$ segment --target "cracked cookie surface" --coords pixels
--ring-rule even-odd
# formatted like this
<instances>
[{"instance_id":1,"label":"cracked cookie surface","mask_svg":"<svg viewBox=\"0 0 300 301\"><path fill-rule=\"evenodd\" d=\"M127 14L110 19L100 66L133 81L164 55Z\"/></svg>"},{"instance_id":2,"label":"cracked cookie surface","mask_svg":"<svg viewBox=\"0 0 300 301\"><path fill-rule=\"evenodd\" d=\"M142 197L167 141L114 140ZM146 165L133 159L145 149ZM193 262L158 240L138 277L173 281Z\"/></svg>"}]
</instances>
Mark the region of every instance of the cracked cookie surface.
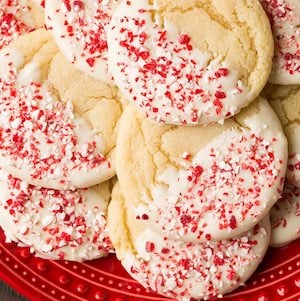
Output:
<instances>
[{"instance_id":1,"label":"cracked cookie surface","mask_svg":"<svg viewBox=\"0 0 300 301\"><path fill-rule=\"evenodd\" d=\"M246 106L257 97L267 81L271 70L273 51L273 41L269 22L263 9L258 1L222 1L218 0L210 1L141 1L135 0L121 3L116 10L108 29L108 56L109 66L117 85L123 93L131 102L135 103L141 112L150 119L171 124L204 124L222 120L236 114L241 108Z\"/></svg>"},{"instance_id":2,"label":"cracked cookie surface","mask_svg":"<svg viewBox=\"0 0 300 301\"><path fill-rule=\"evenodd\" d=\"M0 120L1 129L0 160L3 167L9 170L13 175L34 185L57 189L79 188L86 187L102 182L114 176L114 162L113 157L117 125L122 109L117 97L118 91L108 85L84 75L65 60L52 39L50 34L43 29L40 29L21 37L17 41L7 48L3 48L0 54L1 64L0 70L1 86L1 108L2 114Z\"/></svg>"},{"instance_id":3,"label":"cracked cookie surface","mask_svg":"<svg viewBox=\"0 0 300 301\"><path fill-rule=\"evenodd\" d=\"M280 196L286 171L287 151L287 143L280 122L266 100L259 99L234 117L225 121L224 125L215 125L187 127L160 125L141 117L132 105L127 106L121 119L119 133L117 138L116 157L117 174L126 198L131 205L136 219L140 219L152 229L169 237L189 241L220 240L230 238L248 230L264 217Z\"/></svg>"},{"instance_id":4,"label":"cracked cookie surface","mask_svg":"<svg viewBox=\"0 0 300 301\"><path fill-rule=\"evenodd\" d=\"M266 96L279 118L281 122L288 140L289 148L289 155L287 173L286 178L287 176L288 181L299 188L300 188L300 86L288 86L268 85L265 89Z\"/></svg>"}]
</instances>

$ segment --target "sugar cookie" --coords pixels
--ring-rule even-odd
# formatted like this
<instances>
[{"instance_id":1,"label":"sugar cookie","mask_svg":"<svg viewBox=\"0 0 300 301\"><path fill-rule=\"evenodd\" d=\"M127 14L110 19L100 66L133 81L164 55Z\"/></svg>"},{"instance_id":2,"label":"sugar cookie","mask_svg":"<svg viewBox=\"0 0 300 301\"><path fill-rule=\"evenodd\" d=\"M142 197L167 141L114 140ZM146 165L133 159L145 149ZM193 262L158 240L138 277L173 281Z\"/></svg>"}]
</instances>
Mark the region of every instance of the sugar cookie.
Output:
<instances>
[{"instance_id":1,"label":"sugar cookie","mask_svg":"<svg viewBox=\"0 0 300 301\"><path fill-rule=\"evenodd\" d=\"M30 246L32 252L35 252L37 256L47 259L80 261L96 259L105 256L114 249L108 236L106 221L106 215L108 203L110 199L110 191L108 181L92 188L72 191L58 191L49 189L34 187L2 171L0 173L0 185L1 189L0 204L0 211L1 219L0 224L4 231L8 241L15 241L23 245Z\"/></svg>"},{"instance_id":2,"label":"sugar cookie","mask_svg":"<svg viewBox=\"0 0 300 301\"><path fill-rule=\"evenodd\" d=\"M260 0L270 19L272 27L275 44L275 52L273 68L269 81L269 82L273 83L286 85L293 84L300 84L300 31L299 27L300 23L300 2L297 0L282 0L278 1L270 0Z\"/></svg>"},{"instance_id":3,"label":"sugar cookie","mask_svg":"<svg viewBox=\"0 0 300 301\"><path fill-rule=\"evenodd\" d=\"M300 189L290 183L286 182L284 190L282 197L274 206L270 211L271 221L271 240L270 244L275 247L279 247L287 244L299 238L300 238Z\"/></svg>"},{"instance_id":4,"label":"sugar cookie","mask_svg":"<svg viewBox=\"0 0 300 301\"><path fill-rule=\"evenodd\" d=\"M279 118L281 122L288 140L289 146L289 155L287 173L286 178L287 176L288 181L299 188L300 188L300 86L286 86L268 85L264 91L271 105L275 111Z\"/></svg>"},{"instance_id":5,"label":"sugar cookie","mask_svg":"<svg viewBox=\"0 0 300 301\"><path fill-rule=\"evenodd\" d=\"M269 21L263 9L258 1L216 0L212 1L180 0L132 0L122 2L116 9L108 29L108 56L109 66L117 85L125 96L136 105L145 116L158 122L164 122L170 124L204 124L223 120L232 116L255 99L263 88L269 76L271 70L273 51L273 41Z\"/></svg>"},{"instance_id":6,"label":"sugar cookie","mask_svg":"<svg viewBox=\"0 0 300 301\"><path fill-rule=\"evenodd\" d=\"M105 181L115 175L113 155L114 151L116 126L121 112L121 105L117 99L117 90L101 82L84 75L65 60L59 52L49 33L42 29L21 37L14 43L0 52L0 108L1 112L0 121L1 136L0 141L0 165L16 177L21 179L33 185L56 189L83 188Z\"/></svg>"},{"instance_id":7,"label":"sugar cookie","mask_svg":"<svg viewBox=\"0 0 300 301\"><path fill-rule=\"evenodd\" d=\"M29 0L0 0L0 49L8 45L13 41L19 36L23 34L27 33L37 28L42 27L44 23L43 12L33 1Z\"/></svg>"},{"instance_id":8,"label":"sugar cookie","mask_svg":"<svg viewBox=\"0 0 300 301\"><path fill-rule=\"evenodd\" d=\"M46 20L47 28L51 31L58 46L67 59L83 72L95 78L108 83L113 83L112 76L108 71L107 60L107 46L106 29L118 0L110 0L106 1L102 0L65 1L57 0L52 0L46 2L45 10L46 14Z\"/></svg>"},{"instance_id":9,"label":"sugar cookie","mask_svg":"<svg viewBox=\"0 0 300 301\"><path fill-rule=\"evenodd\" d=\"M262 259L268 247L270 232L269 215L258 225L242 235L227 241L199 243L186 243L178 241L173 241L146 228L141 222L134 219L126 209L123 198L116 187L113 192L112 199L108 211L108 225L112 241L115 246L116 254L129 274L146 288L163 295L178 300L198 300L216 297L230 292L244 283L253 273Z\"/></svg>"},{"instance_id":10,"label":"sugar cookie","mask_svg":"<svg viewBox=\"0 0 300 301\"><path fill-rule=\"evenodd\" d=\"M144 221L150 228L169 237L189 241L221 240L234 237L250 229L267 214L281 194L286 170L287 152L287 142L278 119L266 100L260 98L234 118L226 120L223 126L217 124L206 126L185 127L158 125L139 116L132 104L126 108L120 122L120 130L117 138L116 157L116 167L119 181L126 198L131 204L136 218Z\"/></svg>"}]
</instances>

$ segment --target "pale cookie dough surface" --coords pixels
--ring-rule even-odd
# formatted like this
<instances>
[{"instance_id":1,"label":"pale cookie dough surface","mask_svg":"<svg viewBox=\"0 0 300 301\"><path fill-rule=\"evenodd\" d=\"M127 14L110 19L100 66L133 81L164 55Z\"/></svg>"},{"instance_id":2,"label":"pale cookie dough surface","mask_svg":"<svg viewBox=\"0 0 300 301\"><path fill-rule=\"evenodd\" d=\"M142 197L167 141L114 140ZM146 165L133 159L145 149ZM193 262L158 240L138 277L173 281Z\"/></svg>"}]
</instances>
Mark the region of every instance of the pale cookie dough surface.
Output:
<instances>
[{"instance_id":1,"label":"pale cookie dough surface","mask_svg":"<svg viewBox=\"0 0 300 301\"><path fill-rule=\"evenodd\" d=\"M95 78L108 83L113 83L112 76L108 71L107 60L107 45L106 28L110 21L115 7L119 1L115 0L111 0L107 1L103 0L64 1L59 0L46 1L45 11L46 15L46 24L48 29L52 32L53 36L61 51L70 62L79 69L85 73Z\"/></svg>"},{"instance_id":2,"label":"pale cookie dough surface","mask_svg":"<svg viewBox=\"0 0 300 301\"><path fill-rule=\"evenodd\" d=\"M158 122L164 122L170 124L204 124L212 122L221 121L234 115L257 97L267 81L272 66L273 46L273 41L268 18L258 1L230 1L216 0L212 1L164 0L135 0L124 1L117 7L108 29L108 57L109 67L114 77L116 84L127 98L136 105L143 115Z\"/></svg>"},{"instance_id":3,"label":"pale cookie dough surface","mask_svg":"<svg viewBox=\"0 0 300 301\"><path fill-rule=\"evenodd\" d=\"M281 122L288 140L289 146L289 155L287 173L286 178L287 176L288 181L299 188L300 188L300 86L286 86L268 85L264 91L271 105L275 111L279 118Z\"/></svg>"},{"instance_id":4,"label":"pale cookie dough surface","mask_svg":"<svg viewBox=\"0 0 300 301\"><path fill-rule=\"evenodd\" d=\"M271 83L287 85L292 84L300 84L300 9L300 2L297 0L282 0L278 1L274 0L259 0L265 9L270 19L275 43L275 55L273 61L273 69L269 81Z\"/></svg>"},{"instance_id":5,"label":"pale cookie dough surface","mask_svg":"<svg viewBox=\"0 0 300 301\"><path fill-rule=\"evenodd\" d=\"M300 189L290 183L286 182L284 190L282 197L274 206L270 211L271 221L271 240L270 242L271 246L278 247L285 245L299 238L300 238Z\"/></svg>"},{"instance_id":6,"label":"pale cookie dough surface","mask_svg":"<svg viewBox=\"0 0 300 301\"><path fill-rule=\"evenodd\" d=\"M169 237L189 241L199 241L227 239L238 235L248 230L264 217L280 196L286 171L287 151L287 143L278 119L266 100L260 98L234 118L226 120L223 126L217 124L208 126L183 127L160 125L140 117L132 105L127 106L121 119L116 150L116 165L119 181L126 198L131 205L136 219L141 219L152 229Z\"/></svg>"},{"instance_id":7,"label":"pale cookie dough surface","mask_svg":"<svg viewBox=\"0 0 300 301\"><path fill-rule=\"evenodd\" d=\"M118 120L121 114L121 105L117 99L117 90L101 82L88 77L68 63L60 53L49 33L42 29L28 34L0 52L0 82L1 96L0 109L2 113L0 119L1 134L0 145L0 164L16 177L34 185L55 189L84 188L105 181L115 175L114 158L115 137Z\"/></svg>"},{"instance_id":8,"label":"pale cookie dough surface","mask_svg":"<svg viewBox=\"0 0 300 301\"><path fill-rule=\"evenodd\" d=\"M34 1L28 0L0 0L0 49L8 45L13 41L17 39L19 36L34 30L40 28L44 25L44 19L43 12L39 6Z\"/></svg>"},{"instance_id":9,"label":"pale cookie dough surface","mask_svg":"<svg viewBox=\"0 0 300 301\"><path fill-rule=\"evenodd\" d=\"M263 258L268 246L270 235L270 226L269 215L253 229L237 237L227 241L198 243L187 243L171 240L154 232L135 219L126 208L126 202L121 194L118 185L113 190L112 199L108 211L108 225L110 236L115 247L117 256L128 273L145 287L165 296L181 300L187 301L193 298L200 300L225 294L235 289L244 283L253 273Z\"/></svg>"},{"instance_id":10,"label":"pale cookie dough surface","mask_svg":"<svg viewBox=\"0 0 300 301\"><path fill-rule=\"evenodd\" d=\"M46 0L33 0L34 2L42 8L44 9L45 8L45 4Z\"/></svg>"},{"instance_id":11,"label":"pale cookie dough surface","mask_svg":"<svg viewBox=\"0 0 300 301\"><path fill-rule=\"evenodd\" d=\"M105 256L113 250L113 249L108 233L106 219L107 209L110 198L110 186L108 182L86 189L80 189L73 191L60 191L36 187L29 185L22 181L1 170L0 173L0 185L1 189L0 204L0 211L1 219L0 224L5 233L7 241L13 241L31 248L31 252L42 258L56 260L63 260L80 261L96 259Z\"/></svg>"}]
</instances>

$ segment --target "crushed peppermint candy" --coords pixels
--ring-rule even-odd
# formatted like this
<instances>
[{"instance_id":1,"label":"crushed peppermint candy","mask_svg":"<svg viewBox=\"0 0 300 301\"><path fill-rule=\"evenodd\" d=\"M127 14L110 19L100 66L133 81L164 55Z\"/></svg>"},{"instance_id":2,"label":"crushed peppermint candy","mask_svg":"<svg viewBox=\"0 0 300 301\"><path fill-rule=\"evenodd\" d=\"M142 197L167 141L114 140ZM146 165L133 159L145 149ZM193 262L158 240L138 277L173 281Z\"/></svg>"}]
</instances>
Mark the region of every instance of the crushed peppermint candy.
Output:
<instances>
[{"instance_id":1,"label":"crushed peppermint candy","mask_svg":"<svg viewBox=\"0 0 300 301\"><path fill-rule=\"evenodd\" d=\"M114 7L118 1L116 0L84 0L80 1L60 0L52 0L46 2L46 24L48 29L52 31L54 37L60 49L69 61L82 71L95 78L108 83L112 83L112 76L108 73L107 58L107 47L106 28L110 21Z\"/></svg>"},{"instance_id":2,"label":"crushed peppermint candy","mask_svg":"<svg viewBox=\"0 0 300 301\"><path fill-rule=\"evenodd\" d=\"M296 154L295 153L290 155L289 156L287 171L287 177L291 183L295 185L300 188L300 153Z\"/></svg>"},{"instance_id":3,"label":"crushed peppermint candy","mask_svg":"<svg viewBox=\"0 0 300 301\"><path fill-rule=\"evenodd\" d=\"M35 29L32 24L28 24L26 21L26 18L28 22L28 18L24 17L31 14L31 10L28 5L24 5L24 1L14 0L0 0L0 49L8 45L13 41L17 39L19 36L29 32Z\"/></svg>"},{"instance_id":4,"label":"crushed peppermint candy","mask_svg":"<svg viewBox=\"0 0 300 301\"><path fill-rule=\"evenodd\" d=\"M173 241L150 230L146 229L133 243L137 254L127 253L122 262L123 265L132 277L141 283L144 287L162 295L179 300L194 300L211 298L231 291L244 283L261 261L267 249L269 240L269 217L260 224L255 226L255 228L240 236L227 241L199 243L186 243L178 241Z\"/></svg>"},{"instance_id":5,"label":"crushed peppermint candy","mask_svg":"<svg viewBox=\"0 0 300 301\"><path fill-rule=\"evenodd\" d=\"M90 260L102 257L113 251L113 248L108 233L106 223L106 213L108 202L107 196L101 194L95 189L80 189L72 191L61 191L36 187L28 184L8 174L1 171L1 181L2 192L0 200L1 225L5 232L11 233L14 238L13 240L32 247L32 251L36 251L36 255L49 259L70 260L82 261L85 260Z\"/></svg>"},{"instance_id":6,"label":"crushed peppermint candy","mask_svg":"<svg viewBox=\"0 0 300 301\"><path fill-rule=\"evenodd\" d=\"M190 36L184 33L180 33L170 22L165 20L163 28L153 21L152 14L156 14L156 8L149 5L147 0L134 0L120 3L114 14L109 28L108 42L109 46L108 53L109 66L117 85L126 97L135 104L145 116L158 122L181 125L190 124L204 124L223 120L234 115L243 107L247 105L253 100L250 92L241 80L238 72L229 66L226 62L219 58L213 58L208 53L204 53L194 47Z\"/></svg>"},{"instance_id":7,"label":"crushed peppermint candy","mask_svg":"<svg viewBox=\"0 0 300 301\"><path fill-rule=\"evenodd\" d=\"M283 193L281 198L273 207L270 212L272 232L271 233L271 245L278 246L289 243L296 239L300 238L300 188L293 185L286 181Z\"/></svg>"},{"instance_id":8,"label":"crushed peppermint candy","mask_svg":"<svg viewBox=\"0 0 300 301\"><path fill-rule=\"evenodd\" d=\"M260 0L260 1L266 12L271 22L275 43L275 52L273 70L270 80L270 82L281 84L300 84L300 30L299 26L300 14L300 2L291 0Z\"/></svg>"},{"instance_id":9,"label":"crushed peppermint candy","mask_svg":"<svg viewBox=\"0 0 300 301\"><path fill-rule=\"evenodd\" d=\"M0 164L7 169L15 176L35 185L56 189L66 189L76 187L81 188L90 186L106 180L114 175L111 163L102 153L103 144L102 140L90 127L85 120L75 115L72 104L58 101L45 84L41 84L39 78L39 67L35 62L30 63L19 73L16 67L20 58L17 50L9 49L7 53L4 49L0 55L0 61L2 61L2 67L0 74L0 87L1 93L0 100ZM39 80L30 80L35 77Z\"/></svg>"},{"instance_id":10,"label":"crushed peppermint candy","mask_svg":"<svg viewBox=\"0 0 300 301\"><path fill-rule=\"evenodd\" d=\"M158 181L152 188L152 198L146 205L142 204L136 207L137 218L146 214L148 218L143 220L149 227L166 236L187 241L201 241L227 239L237 235L249 229L262 219L281 194L283 186L285 171L284 144L281 150L280 137L267 138L247 131L241 132L233 130L221 135L198 152L185 169L178 170L170 167L158 177Z\"/></svg>"}]
</instances>

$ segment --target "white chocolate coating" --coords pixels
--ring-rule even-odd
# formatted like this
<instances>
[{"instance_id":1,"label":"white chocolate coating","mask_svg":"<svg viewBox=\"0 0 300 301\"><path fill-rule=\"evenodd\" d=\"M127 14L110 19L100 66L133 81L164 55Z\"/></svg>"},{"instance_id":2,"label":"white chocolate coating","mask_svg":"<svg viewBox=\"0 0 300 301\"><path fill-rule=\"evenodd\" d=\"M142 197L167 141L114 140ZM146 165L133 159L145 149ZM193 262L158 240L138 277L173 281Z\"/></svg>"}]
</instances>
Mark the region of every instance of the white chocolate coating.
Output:
<instances>
[{"instance_id":1,"label":"white chocolate coating","mask_svg":"<svg viewBox=\"0 0 300 301\"><path fill-rule=\"evenodd\" d=\"M297 187L287 182L286 182L282 197L274 206L270 211L271 221L271 240L270 242L271 246L278 247L285 245L299 238L300 238L300 189Z\"/></svg>"},{"instance_id":2,"label":"white chocolate coating","mask_svg":"<svg viewBox=\"0 0 300 301\"><path fill-rule=\"evenodd\" d=\"M266 100L260 98L250 107L241 112L234 120L226 121L223 127L212 126L187 128L181 132L176 127L156 126L150 121L145 121L128 106L125 111L121 121L116 153L117 174L123 191L130 207L136 219L141 219L148 227L165 236L190 242L204 242L208 240L217 241L234 237L250 229L266 215L281 195L286 171L287 155L287 142L278 119ZM178 135L172 134L178 130ZM180 154L176 148L181 149ZM183 145L178 147L178 142ZM204 142L204 146L198 145Z\"/></svg>"},{"instance_id":3,"label":"white chocolate coating","mask_svg":"<svg viewBox=\"0 0 300 301\"><path fill-rule=\"evenodd\" d=\"M106 213L110 195L109 187L108 183L104 183L96 187L82 190L68 191L60 191L36 187L28 184L20 180L1 170L0 173L0 185L1 189L0 204L1 226L5 232L7 241L14 241L23 245L31 247L31 251L38 256L46 259L80 261L96 259L105 256L114 249L109 238L106 223Z\"/></svg>"},{"instance_id":4,"label":"white chocolate coating","mask_svg":"<svg viewBox=\"0 0 300 301\"><path fill-rule=\"evenodd\" d=\"M30 34L34 39L36 35L40 35L42 40L45 39L44 44L39 53L34 56L32 60L28 62L23 52L12 46L2 49L0 53L0 82L1 96L0 109L2 113L0 117L0 125L2 133L0 144L0 165L15 176L33 185L56 189L69 189L73 187L82 188L100 183L114 176L115 172L111 159L104 155L105 144L104 139L91 125L88 121L77 114L71 102L63 103L45 82L45 68L49 68L46 63L50 52L53 58L57 50L45 31L41 31Z\"/></svg>"},{"instance_id":5,"label":"white chocolate coating","mask_svg":"<svg viewBox=\"0 0 300 301\"><path fill-rule=\"evenodd\" d=\"M0 49L8 45L13 41L17 39L21 35L27 33L33 30L42 26L41 16L42 14L40 10L34 7L31 0L0 0Z\"/></svg>"},{"instance_id":6,"label":"white chocolate coating","mask_svg":"<svg viewBox=\"0 0 300 301\"><path fill-rule=\"evenodd\" d=\"M270 83L286 85L296 84L300 84L300 30L299 26L300 12L300 2L297 0L259 0L265 9L270 19L272 27L275 44L275 53L272 72L269 81Z\"/></svg>"},{"instance_id":7,"label":"white chocolate coating","mask_svg":"<svg viewBox=\"0 0 300 301\"><path fill-rule=\"evenodd\" d=\"M48 29L52 32L53 36L61 51L70 63L71 62L81 71L95 78L107 83L113 84L112 75L108 72L107 59L107 51L106 28L110 20L115 6L118 0L87 0L71 2L71 1L52 0L46 2L45 10L46 16L46 24Z\"/></svg>"},{"instance_id":8,"label":"white chocolate coating","mask_svg":"<svg viewBox=\"0 0 300 301\"><path fill-rule=\"evenodd\" d=\"M128 273L145 287L155 292L173 299L187 301L193 298L200 300L223 295L235 289L246 281L253 273L263 258L268 246L270 234L270 226L269 215L253 229L239 236L227 241L199 243L186 243L179 241L172 241L142 226L141 222L135 222L126 206L126 202L117 195L114 188L112 201L109 207L108 216L108 224L112 241L115 246L117 256Z\"/></svg>"},{"instance_id":9,"label":"white chocolate coating","mask_svg":"<svg viewBox=\"0 0 300 301\"><path fill-rule=\"evenodd\" d=\"M134 0L132 1L123 1L117 8L108 29L108 55L109 67L120 90L147 118L160 122L179 125L186 124L205 124L220 121L235 115L242 108L248 105L257 96L256 85L252 92L243 80L239 71L226 60L223 53L217 56L194 46L190 36L181 32L177 26L161 13L159 5L155 0L151 6L148 0ZM201 35L201 31L197 31L197 35Z\"/></svg>"}]
</instances>

